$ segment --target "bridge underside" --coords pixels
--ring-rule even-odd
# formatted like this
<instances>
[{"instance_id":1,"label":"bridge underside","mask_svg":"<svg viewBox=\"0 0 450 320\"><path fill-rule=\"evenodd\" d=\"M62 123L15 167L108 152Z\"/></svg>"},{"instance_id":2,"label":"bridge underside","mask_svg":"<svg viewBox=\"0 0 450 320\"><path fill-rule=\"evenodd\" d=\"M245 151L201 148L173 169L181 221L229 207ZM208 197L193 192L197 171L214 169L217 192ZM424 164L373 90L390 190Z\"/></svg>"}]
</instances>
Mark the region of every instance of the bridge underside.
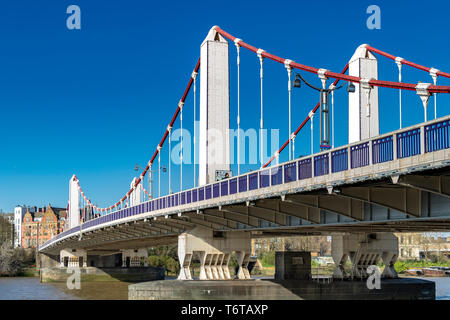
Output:
<instances>
[{"instance_id":1,"label":"bridge underside","mask_svg":"<svg viewBox=\"0 0 450 320\"><path fill-rule=\"evenodd\" d=\"M338 232L417 232L448 231L450 227L450 169L444 168L430 170L398 176L387 176L380 179L336 186L332 188L324 186L313 191L289 194L262 199L256 199L232 204L211 206L200 210L183 212L175 215L141 218L95 230L78 233L45 249L49 253L56 253L63 248L82 248L88 250L114 250L145 247L177 243L178 235L197 226L201 226L217 231L251 231L252 238L309 235L325 235Z\"/></svg>"}]
</instances>

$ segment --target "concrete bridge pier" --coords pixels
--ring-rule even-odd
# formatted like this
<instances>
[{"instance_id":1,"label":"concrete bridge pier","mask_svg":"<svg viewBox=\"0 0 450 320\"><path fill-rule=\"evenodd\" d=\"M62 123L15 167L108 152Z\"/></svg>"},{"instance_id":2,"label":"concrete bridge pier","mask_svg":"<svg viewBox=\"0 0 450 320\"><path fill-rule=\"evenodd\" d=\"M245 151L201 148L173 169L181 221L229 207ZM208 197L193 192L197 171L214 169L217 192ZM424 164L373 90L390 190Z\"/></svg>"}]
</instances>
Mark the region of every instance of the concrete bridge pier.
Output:
<instances>
[{"instance_id":1,"label":"concrete bridge pier","mask_svg":"<svg viewBox=\"0 0 450 320\"><path fill-rule=\"evenodd\" d=\"M381 276L384 278L397 278L397 274L394 268L394 264L398 256L398 238L392 233L352 233L350 234L336 234L332 236L332 256L336 266L333 277L342 279L348 277L353 277L364 278L368 277L367 268L371 265L376 265L381 258L385 266L384 272ZM351 275L347 273L344 268L346 261L350 258L352 265Z\"/></svg>"},{"instance_id":2,"label":"concrete bridge pier","mask_svg":"<svg viewBox=\"0 0 450 320\"><path fill-rule=\"evenodd\" d=\"M237 260L239 264L239 269L237 275L239 279L250 279L250 275L247 267L249 260L251 249L250 233L245 231L235 232L219 232L209 229L201 227L197 227L181 234L178 238L178 253L180 264L180 269L179 280L193 280L190 267L193 258L198 257L200 264L200 271L199 280L227 280L231 278L228 266L232 252L236 252Z\"/></svg>"},{"instance_id":3,"label":"concrete bridge pier","mask_svg":"<svg viewBox=\"0 0 450 320\"><path fill-rule=\"evenodd\" d=\"M60 267L87 267L87 251L82 249L76 249L66 248L60 251Z\"/></svg>"},{"instance_id":4,"label":"concrete bridge pier","mask_svg":"<svg viewBox=\"0 0 450 320\"><path fill-rule=\"evenodd\" d=\"M79 273L81 282L104 281L126 281L133 282L159 280L164 280L164 269L157 267L149 267L147 263L147 258L148 254L146 248L134 249L95 249L91 250L76 248L66 248L58 252L56 250L51 254L38 253L38 263L41 282L66 282L74 272Z\"/></svg>"},{"instance_id":5,"label":"concrete bridge pier","mask_svg":"<svg viewBox=\"0 0 450 320\"><path fill-rule=\"evenodd\" d=\"M142 267L140 266L147 267L148 265L148 252L146 248L141 248L139 249L124 249L120 250L122 254L122 267Z\"/></svg>"}]
</instances>

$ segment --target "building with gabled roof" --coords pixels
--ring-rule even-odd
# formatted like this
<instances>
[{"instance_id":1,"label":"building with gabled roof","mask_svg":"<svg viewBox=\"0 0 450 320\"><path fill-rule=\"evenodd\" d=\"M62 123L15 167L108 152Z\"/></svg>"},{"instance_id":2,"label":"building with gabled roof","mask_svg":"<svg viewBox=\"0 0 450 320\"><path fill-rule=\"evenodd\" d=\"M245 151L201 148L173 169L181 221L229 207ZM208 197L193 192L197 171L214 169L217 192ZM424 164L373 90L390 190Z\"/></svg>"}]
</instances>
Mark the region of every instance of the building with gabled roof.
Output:
<instances>
[{"instance_id":1,"label":"building with gabled roof","mask_svg":"<svg viewBox=\"0 0 450 320\"><path fill-rule=\"evenodd\" d=\"M41 208L37 208L31 212L28 208L23 218L22 225L22 237L21 246L24 248L35 248L41 245L63 231L67 215L67 209L52 207L50 204L46 207Z\"/></svg>"}]
</instances>

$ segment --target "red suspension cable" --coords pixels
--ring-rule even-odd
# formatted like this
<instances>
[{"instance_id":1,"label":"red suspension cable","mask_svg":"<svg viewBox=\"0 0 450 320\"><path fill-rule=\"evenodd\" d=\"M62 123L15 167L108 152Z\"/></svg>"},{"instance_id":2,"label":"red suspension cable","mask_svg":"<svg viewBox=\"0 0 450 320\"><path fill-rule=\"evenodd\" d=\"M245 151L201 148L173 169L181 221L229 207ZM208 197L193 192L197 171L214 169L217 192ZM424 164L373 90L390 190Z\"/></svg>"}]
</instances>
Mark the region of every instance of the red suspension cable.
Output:
<instances>
[{"instance_id":1,"label":"red suspension cable","mask_svg":"<svg viewBox=\"0 0 450 320\"><path fill-rule=\"evenodd\" d=\"M368 82L372 86L384 87L391 88L415 91L417 85L415 84L403 83L399 82L385 81L372 79ZM327 77L351 82L360 83L361 78L333 72L329 71L325 72L325 74ZM443 86L429 85L427 90L431 93L450 93L450 86ZM317 68L304 65L295 62L291 62L290 66L297 69L306 71L312 73L316 73L320 70ZM289 59L284 59L266 52L262 52L262 56L270 59L279 63L284 64ZM220 27L216 26L215 29L218 33L225 37L234 42L236 38L223 30ZM256 53L258 49L240 40L239 45L248 49Z\"/></svg>"},{"instance_id":2,"label":"red suspension cable","mask_svg":"<svg viewBox=\"0 0 450 320\"><path fill-rule=\"evenodd\" d=\"M415 91L417 85L408 83L396 82L371 79L369 82L370 85L374 86ZM333 84L336 85L339 80L360 83L361 78L344 74L348 68L348 63L340 74L329 71L325 72L325 76L336 79ZM289 66L312 73L317 73L320 69L300 64L296 62L291 62ZM450 86L440 86L430 85L427 90L432 93L450 93ZM264 51L260 55L282 64L285 64L287 60ZM268 166L286 147L288 145L291 138L289 138L282 146L275 155L273 155L263 167L264 168ZM237 38L217 26L214 27L217 32L226 38L234 42ZM255 53L259 50L255 47L239 39L238 44L243 47ZM395 60L396 57L377 49L367 46L366 48L383 55L391 59ZM421 69L425 71L430 71L431 68L424 67L405 60L403 60L402 63ZM309 114L294 133L295 137L301 129L305 126L310 119ZM440 71L436 74L447 77L449 74ZM311 112L315 113L321 104L318 103Z\"/></svg>"},{"instance_id":3,"label":"red suspension cable","mask_svg":"<svg viewBox=\"0 0 450 320\"><path fill-rule=\"evenodd\" d=\"M167 128L157 148L152 157L143 171L135 183L125 195L123 198L113 205L107 208L100 208L92 204L87 198L79 185L79 179L75 176L77 182L78 188L83 197L87 202L91 206L96 209L103 210L110 210L116 207L121 203L127 199L127 198L139 184L141 182L152 165L160 150L163 146L169 133L169 129ZM191 88L193 83L193 79L191 75L188 83L183 95L181 99L178 104L177 108L169 124L169 127L173 127L173 125L177 118ZM200 67L200 58L199 58L194 70L197 74Z\"/></svg>"},{"instance_id":4,"label":"red suspension cable","mask_svg":"<svg viewBox=\"0 0 450 320\"><path fill-rule=\"evenodd\" d=\"M399 61L401 62L399 63L403 64L416 68L423 71L430 72L432 68L426 67L409 61L404 59L403 59ZM366 47L368 50L381 55L395 61L397 57L393 55L380 50L375 48L368 45ZM450 73L442 72L443 71L438 71L437 70L436 75L445 77L450 78Z\"/></svg>"}]
</instances>

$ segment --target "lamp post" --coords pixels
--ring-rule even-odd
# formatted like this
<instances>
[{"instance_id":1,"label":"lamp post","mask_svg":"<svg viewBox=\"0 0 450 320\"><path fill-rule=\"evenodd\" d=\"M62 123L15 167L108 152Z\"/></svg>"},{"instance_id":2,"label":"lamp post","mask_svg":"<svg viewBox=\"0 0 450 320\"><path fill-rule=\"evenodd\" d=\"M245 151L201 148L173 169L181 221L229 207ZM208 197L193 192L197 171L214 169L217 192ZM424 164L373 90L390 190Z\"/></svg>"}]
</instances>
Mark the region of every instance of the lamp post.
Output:
<instances>
[{"instance_id":1,"label":"lamp post","mask_svg":"<svg viewBox=\"0 0 450 320\"><path fill-rule=\"evenodd\" d=\"M159 168L160 169L151 170L150 168L149 173L149 177L148 181L150 193L151 198L153 198L153 172L161 170L165 173L167 170L165 166L164 165ZM139 169L144 170L142 167L137 164L136 163L134 170L134 171L138 171Z\"/></svg>"},{"instance_id":2,"label":"lamp post","mask_svg":"<svg viewBox=\"0 0 450 320\"><path fill-rule=\"evenodd\" d=\"M343 85L337 87L332 85L327 89L317 87L313 85L308 82L297 72L293 84L293 88L301 88L301 82L303 81L306 85L320 93L320 148L322 151L326 149L330 149L330 130L329 126L330 122L329 107L329 94L332 94L331 110L333 118L332 120L333 122L333 142L334 140L334 99L333 95L334 91L339 89L343 87ZM346 90L349 92L354 92L355 88L351 82ZM311 138L313 133L313 127L311 123ZM313 145L313 139L310 144ZM313 119L311 116L311 121L312 123ZM311 150L313 151L312 145Z\"/></svg>"}]
</instances>

